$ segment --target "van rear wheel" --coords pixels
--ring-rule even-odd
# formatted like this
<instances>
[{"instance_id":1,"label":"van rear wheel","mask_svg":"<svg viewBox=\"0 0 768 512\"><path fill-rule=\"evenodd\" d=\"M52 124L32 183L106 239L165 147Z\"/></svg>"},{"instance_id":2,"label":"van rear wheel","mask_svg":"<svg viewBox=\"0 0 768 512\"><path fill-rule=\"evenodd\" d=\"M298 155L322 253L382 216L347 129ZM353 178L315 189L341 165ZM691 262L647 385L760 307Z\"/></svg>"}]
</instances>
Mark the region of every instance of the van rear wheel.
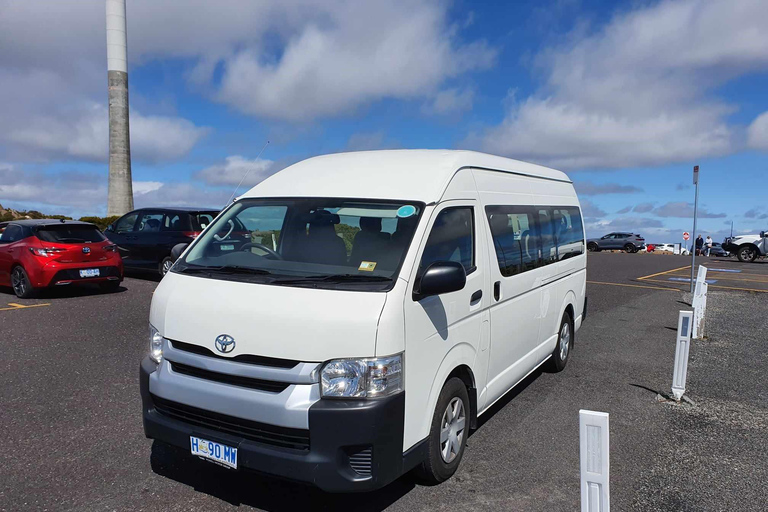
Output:
<instances>
[{"instance_id":1,"label":"van rear wheel","mask_svg":"<svg viewBox=\"0 0 768 512\"><path fill-rule=\"evenodd\" d=\"M563 316L558 333L558 340L555 348L550 358L549 365L550 370L554 372L561 372L565 367L573 347L574 337L574 330L573 321L569 312L567 310Z\"/></svg>"},{"instance_id":2,"label":"van rear wheel","mask_svg":"<svg viewBox=\"0 0 768 512\"><path fill-rule=\"evenodd\" d=\"M447 381L440 394L433 416L428 441L428 452L426 458L416 470L416 474L420 480L427 484L432 485L440 483L448 479L455 473L462 458L466 444L466 439L469 432L470 408L468 391L465 384L461 379L454 377Z\"/></svg>"}]
</instances>

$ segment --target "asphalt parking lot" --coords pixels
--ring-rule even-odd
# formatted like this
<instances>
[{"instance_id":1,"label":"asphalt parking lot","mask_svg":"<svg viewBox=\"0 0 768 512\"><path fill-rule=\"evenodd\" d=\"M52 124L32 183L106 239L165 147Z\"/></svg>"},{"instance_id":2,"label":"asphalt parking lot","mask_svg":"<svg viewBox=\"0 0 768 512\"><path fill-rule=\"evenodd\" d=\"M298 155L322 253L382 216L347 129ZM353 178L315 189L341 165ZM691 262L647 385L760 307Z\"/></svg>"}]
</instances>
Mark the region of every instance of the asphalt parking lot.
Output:
<instances>
[{"instance_id":1,"label":"asphalt parking lot","mask_svg":"<svg viewBox=\"0 0 768 512\"><path fill-rule=\"evenodd\" d=\"M480 428L471 435L460 470L451 480L437 487L416 486L407 475L383 490L367 495L333 496L312 489L243 472L230 472L143 437L137 367L147 348L147 317L155 280L127 278L121 291L103 295L95 289L58 290L37 300L19 301L7 290L0 290L0 408L0 431L4 436L0 466L0 510L229 510L235 507L260 510L516 510L571 511L579 509L578 409L605 411L611 414L611 500L615 510L765 510L765 483L768 479L768 396L764 387L766 363L765 336L768 331L768 262L741 264L732 260L701 259L708 267L742 272L713 271L705 341L692 343L688 388L694 407L657 402L656 392L670 390L678 310L688 308L687 282L672 279L690 277L689 257L590 253L588 278L589 316L579 334L570 364L562 374L534 373L482 418Z\"/></svg>"}]
</instances>

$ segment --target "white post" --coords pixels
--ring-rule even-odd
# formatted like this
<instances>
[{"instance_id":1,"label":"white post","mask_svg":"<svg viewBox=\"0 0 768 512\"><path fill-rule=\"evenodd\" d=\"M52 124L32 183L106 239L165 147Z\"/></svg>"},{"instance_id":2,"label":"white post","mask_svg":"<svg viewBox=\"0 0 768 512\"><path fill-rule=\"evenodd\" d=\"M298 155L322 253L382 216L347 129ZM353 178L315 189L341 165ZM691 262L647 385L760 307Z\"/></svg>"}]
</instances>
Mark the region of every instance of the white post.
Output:
<instances>
[{"instance_id":1,"label":"white post","mask_svg":"<svg viewBox=\"0 0 768 512\"><path fill-rule=\"evenodd\" d=\"M609 512L610 508L609 491L609 413L579 410L580 436L581 512Z\"/></svg>"},{"instance_id":2,"label":"white post","mask_svg":"<svg viewBox=\"0 0 768 512\"><path fill-rule=\"evenodd\" d=\"M702 326L706 305L706 290L708 286L706 282L707 271L707 267L701 265L699 267L693 296L692 305L694 312L694 316L692 332L692 339L699 339L701 336L700 330Z\"/></svg>"},{"instance_id":3,"label":"white post","mask_svg":"<svg viewBox=\"0 0 768 512\"><path fill-rule=\"evenodd\" d=\"M672 392L675 399L679 401L685 392L688 359L692 330L694 322L692 311L680 311L679 315L678 330L674 366L673 375Z\"/></svg>"}]
</instances>

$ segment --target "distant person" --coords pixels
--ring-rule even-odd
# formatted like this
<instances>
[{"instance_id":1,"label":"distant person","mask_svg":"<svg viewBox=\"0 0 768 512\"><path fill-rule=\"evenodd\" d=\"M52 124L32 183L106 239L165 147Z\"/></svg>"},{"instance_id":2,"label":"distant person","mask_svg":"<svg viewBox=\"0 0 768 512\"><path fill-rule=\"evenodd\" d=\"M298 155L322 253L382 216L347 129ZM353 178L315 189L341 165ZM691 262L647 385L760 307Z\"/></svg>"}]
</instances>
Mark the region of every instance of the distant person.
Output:
<instances>
[{"instance_id":1,"label":"distant person","mask_svg":"<svg viewBox=\"0 0 768 512\"><path fill-rule=\"evenodd\" d=\"M713 246L713 241L709 235L708 235L705 242L706 252L706 256L709 257Z\"/></svg>"},{"instance_id":2,"label":"distant person","mask_svg":"<svg viewBox=\"0 0 768 512\"><path fill-rule=\"evenodd\" d=\"M702 235L698 235L698 236L695 242L695 254L700 257L704 243L704 239L703 239Z\"/></svg>"}]
</instances>

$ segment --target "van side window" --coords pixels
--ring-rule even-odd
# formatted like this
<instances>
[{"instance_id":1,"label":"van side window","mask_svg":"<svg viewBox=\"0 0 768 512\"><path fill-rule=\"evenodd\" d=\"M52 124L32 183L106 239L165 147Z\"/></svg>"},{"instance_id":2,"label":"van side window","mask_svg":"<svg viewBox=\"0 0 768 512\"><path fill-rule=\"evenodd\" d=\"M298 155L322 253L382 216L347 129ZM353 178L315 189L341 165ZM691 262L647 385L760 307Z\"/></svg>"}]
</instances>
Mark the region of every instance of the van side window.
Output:
<instances>
[{"instance_id":1,"label":"van side window","mask_svg":"<svg viewBox=\"0 0 768 512\"><path fill-rule=\"evenodd\" d=\"M475 268L474 229L473 207L456 207L445 209L438 214L426 244L422 257L419 269L419 275L431 264L438 261L452 261L461 263L469 275Z\"/></svg>"},{"instance_id":2,"label":"van side window","mask_svg":"<svg viewBox=\"0 0 768 512\"><path fill-rule=\"evenodd\" d=\"M538 207L538 211L539 229L541 237L541 254L539 267L554 263L558 261L557 248L555 241L552 210L547 208Z\"/></svg>"},{"instance_id":3,"label":"van side window","mask_svg":"<svg viewBox=\"0 0 768 512\"><path fill-rule=\"evenodd\" d=\"M576 256L584 253L584 243L582 220L578 208L572 207L567 208L557 208L553 210L553 218L555 226L555 236L557 244L557 251L559 259L562 260Z\"/></svg>"},{"instance_id":4,"label":"van side window","mask_svg":"<svg viewBox=\"0 0 768 512\"><path fill-rule=\"evenodd\" d=\"M534 208L527 207L500 206L488 206L486 209L500 271L503 276L507 277L531 270L537 266L539 237Z\"/></svg>"}]
</instances>

